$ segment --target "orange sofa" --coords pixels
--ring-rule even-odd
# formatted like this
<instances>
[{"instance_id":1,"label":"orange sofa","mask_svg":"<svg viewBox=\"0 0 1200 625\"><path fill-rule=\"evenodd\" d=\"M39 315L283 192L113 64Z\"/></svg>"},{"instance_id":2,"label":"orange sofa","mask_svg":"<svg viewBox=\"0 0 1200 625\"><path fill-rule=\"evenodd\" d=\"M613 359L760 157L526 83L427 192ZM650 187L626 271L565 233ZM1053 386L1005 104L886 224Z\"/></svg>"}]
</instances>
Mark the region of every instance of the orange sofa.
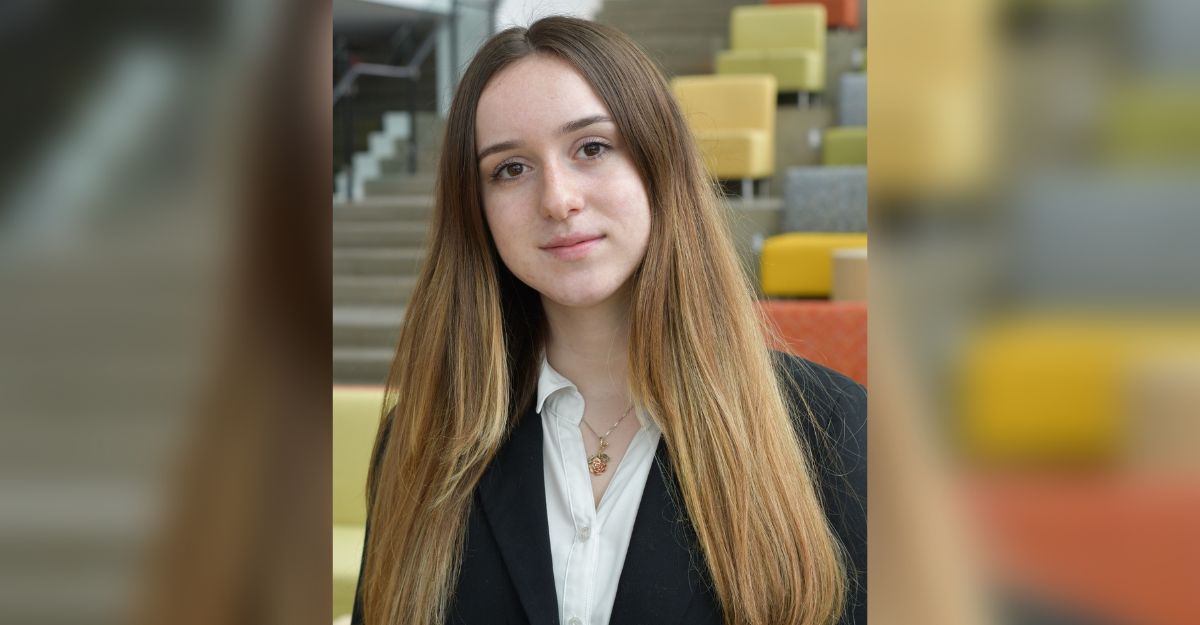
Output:
<instances>
[{"instance_id":1,"label":"orange sofa","mask_svg":"<svg viewBox=\"0 0 1200 625\"><path fill-rule=\"evenodd\" d=\"M762 311L777 329L784 344L772 344L773 348L806 358L844 374L865 386L867 382L867 302L857 301L786 300L762 300L760 304Z\"/></svg>"}]
</instances>

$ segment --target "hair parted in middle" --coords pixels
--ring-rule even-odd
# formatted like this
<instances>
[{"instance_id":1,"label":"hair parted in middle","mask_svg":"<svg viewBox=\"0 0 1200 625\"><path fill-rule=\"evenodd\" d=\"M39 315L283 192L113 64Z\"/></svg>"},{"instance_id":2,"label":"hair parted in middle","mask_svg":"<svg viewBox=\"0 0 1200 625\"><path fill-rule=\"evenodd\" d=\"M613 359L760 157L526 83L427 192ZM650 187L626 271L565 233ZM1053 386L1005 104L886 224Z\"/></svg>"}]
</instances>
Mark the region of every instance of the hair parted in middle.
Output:
<instances>
[{"instance_id":1,"label":"hair parted in middle","mask_svg":"<svg viewBox=\"0 0 1200 625\"><path fill-rule=\"evenodd\" d=\"M457 578L473 489L515 424L532 405L547 326L538 293L518 280L502 263L484 217L475 132L476 111L482 93L496 73L530 55L548 55L567 62L592 86L622 136L649 198L651 229L646 255L632 278L627 380L634 400L661 428L676 478L676 496L694 528L714 587L730 625L827 625L841 614L847 578L841 549L822 512L809 453L792 420L793 413L813 418L807 406L790 406L765 339L767 330L732 244L720 201L686 122L660 70L627 36L603 25L568 17L552 17L496 34L479 50L460 82L447 118L427 255L408 306L388 381L384 412L368 487L369 533L362 587L365 622L443 624Z\"/></svg>"}]
</instances>

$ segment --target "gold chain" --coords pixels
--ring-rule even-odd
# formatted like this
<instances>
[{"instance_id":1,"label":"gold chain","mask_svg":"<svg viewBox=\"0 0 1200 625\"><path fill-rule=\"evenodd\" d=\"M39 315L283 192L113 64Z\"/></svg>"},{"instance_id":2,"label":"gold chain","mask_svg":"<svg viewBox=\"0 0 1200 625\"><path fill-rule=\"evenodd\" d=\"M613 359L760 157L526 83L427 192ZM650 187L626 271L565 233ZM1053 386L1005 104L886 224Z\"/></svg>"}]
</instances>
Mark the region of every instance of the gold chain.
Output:
<instances>
[{"instance_id":1,"label":"gold chain","mask_svg":"<svg viewBox=\"0 0 1200 625\"><path fill-rule=\"evenodd\" d=\"M607 469L608 463L610 458L604 452L609 445L606 439L623 421L632 412L633 406L632 401L629 407L622 416L611 428L602 435L598 434L594 428L584 419L580 419L583 423L599 441L599 447L596 453L587 458L589 470L594 476L602 475Z\"/></svg>"}]
</instances>

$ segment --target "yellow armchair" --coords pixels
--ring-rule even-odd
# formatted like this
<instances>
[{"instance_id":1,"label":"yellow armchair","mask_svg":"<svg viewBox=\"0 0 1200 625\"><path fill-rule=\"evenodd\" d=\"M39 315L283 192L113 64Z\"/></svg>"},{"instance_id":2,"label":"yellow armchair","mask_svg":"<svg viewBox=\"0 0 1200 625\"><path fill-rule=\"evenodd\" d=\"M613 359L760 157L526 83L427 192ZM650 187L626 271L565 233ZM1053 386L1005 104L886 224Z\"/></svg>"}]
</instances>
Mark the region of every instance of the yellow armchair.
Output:
<instances>
[{"instance_id":1,"label":"yellow armchair","mask_svg":"<svg viewBox=\"0 0 1200 625\"><path fill-rule=\"evenodd\" d=\"M775 77L767 75L709 76L676 77L672 82L673 91L701 148L710 174L719 179L737 179L748 180L768 177L774 174L776 89Z\"/></svg>"},{"instance_id":2,"label":"yellow armchair","mask_svg":"<svg viewBox=\"0 0 1200 625\"><path fill-rule=\"evenodd\" d=\"M363 546L366 517L365 494L366 479L371 461L371 454L378 428L383 399L383 387L333 386L332 457L332 548L333 618L351 613Z\"/></svg>"}]
</instances>

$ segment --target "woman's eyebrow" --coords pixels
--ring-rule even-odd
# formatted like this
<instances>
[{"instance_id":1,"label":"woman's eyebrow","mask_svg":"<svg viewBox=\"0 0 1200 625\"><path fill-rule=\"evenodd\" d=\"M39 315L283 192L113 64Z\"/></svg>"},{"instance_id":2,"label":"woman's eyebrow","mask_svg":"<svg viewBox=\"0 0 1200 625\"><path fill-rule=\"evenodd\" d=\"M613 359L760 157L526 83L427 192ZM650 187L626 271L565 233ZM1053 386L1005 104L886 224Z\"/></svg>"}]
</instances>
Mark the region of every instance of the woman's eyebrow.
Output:
<instances>
[{"instance_id":1,"label":"woman's eyebrow","mask_svg":"<svg viewBox=\"0 0 1200 625\"><path fill-rule=\"evenodd\" d=\"M559 134L568 134L579 130L594 124L606 122L612 122L611 118L605 115L596 115L585 117L565 124L559 129Z\"/></svg>"},{"instance_id":2,"label":"woman's eyebrow","mask_svg":"<svg viewBox=\"0 0 1200 625\"><path fill-rule=\"evenodd\" d=\"M491 154L521 147L524 143L517 141L503 141L505 142L496 143L481 150L477 156L477 161L481 161L486 157Z\"/></svg>"},{"instance_id":3,"label":"woman's eyebrow","mask_svg":"<svg viewBox=\"0 0 1200 625\"><path fill-rule=\"evenodd\" d=\"M559 131L559 135L568 134L598 123L612 122L612 119L606 115L594 115L569 122L560 127ZM481 161L488 156L494 153L514 149L523 146L523 142L511 140L494 144L487 147L480 151L477 156L477 160Z\"/></svg>"}]
</instances>

